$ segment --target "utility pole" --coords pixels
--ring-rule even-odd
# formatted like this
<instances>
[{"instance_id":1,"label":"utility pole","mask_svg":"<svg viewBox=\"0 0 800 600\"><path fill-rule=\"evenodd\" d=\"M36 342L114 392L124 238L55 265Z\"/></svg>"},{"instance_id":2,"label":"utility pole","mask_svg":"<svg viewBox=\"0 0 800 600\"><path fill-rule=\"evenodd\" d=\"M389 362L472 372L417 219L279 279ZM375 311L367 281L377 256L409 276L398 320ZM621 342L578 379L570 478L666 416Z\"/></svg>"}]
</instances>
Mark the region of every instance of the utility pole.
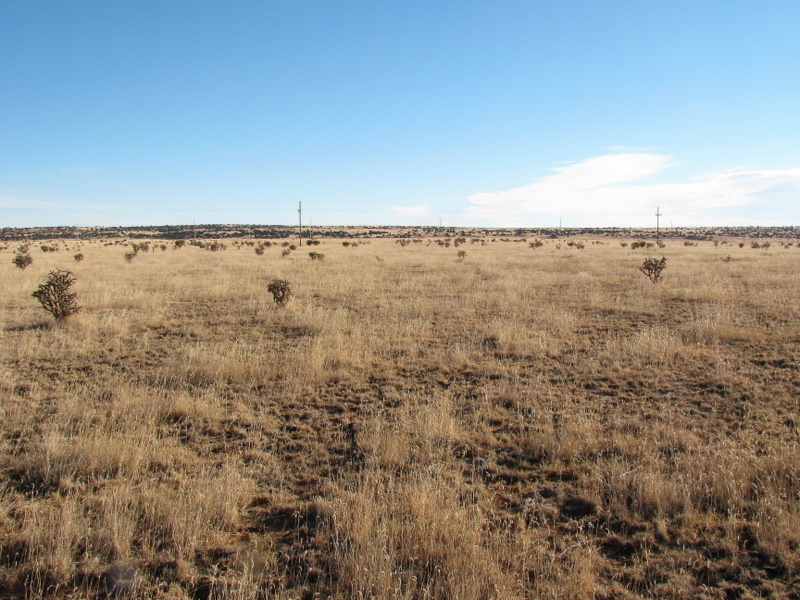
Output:
<instances>
[{"instance_id":1,"label":"utility pole","mask_svg":"<svg viewBox=\"0 0 800 600\"><path fill-rule=\"evenodd\" d=\"M298 210L299 220L299 245L302 246L302 204L303 203L299 202Z\"/></svg>"},{"instance_id":2,"label":"utility pole","mask_svg":"<svg viewBox=\"0 0 800 600\"><path fill-rule=\"evenodd\" d=\"M662 216L660 212L660 207L657 207L657 211L655 216L657 217L657 245L660 245L660 216Z\"/></svg>"}]
</instances>

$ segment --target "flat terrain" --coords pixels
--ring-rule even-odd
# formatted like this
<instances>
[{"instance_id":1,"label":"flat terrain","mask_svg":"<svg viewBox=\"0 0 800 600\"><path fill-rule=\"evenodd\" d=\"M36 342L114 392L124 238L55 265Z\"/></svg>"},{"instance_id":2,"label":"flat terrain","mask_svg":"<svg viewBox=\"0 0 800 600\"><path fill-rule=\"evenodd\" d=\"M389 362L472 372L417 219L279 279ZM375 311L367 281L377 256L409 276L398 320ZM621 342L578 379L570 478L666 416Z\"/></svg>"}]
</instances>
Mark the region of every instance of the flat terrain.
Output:
<instances>
[{"instance_id":1,"label":"flat terrain","mask_svg":"<svg viewBox=\"0 0 800 600\"><path fill-rule=\"evenodd\" d=\"M326 240L296 249L231 239L216 247L155 241L126 262L129 243L47 240L48 252L31 242L32 264L22 271L10 263L19 242L0 252L0 598L339 598L343 599L686 598L800 598L800 249L797 245L668 241L665 248L632 248L613 239L533 240L483 238L445 246L443 240ZM74 271L81 313L56 324L30 295L56 267ZM290 280L295 296L284 308L274 303L266 285L274 278ZM668 258L662 283L654 285L638 270L646 257Z\"/></svg>"}]
</instances>

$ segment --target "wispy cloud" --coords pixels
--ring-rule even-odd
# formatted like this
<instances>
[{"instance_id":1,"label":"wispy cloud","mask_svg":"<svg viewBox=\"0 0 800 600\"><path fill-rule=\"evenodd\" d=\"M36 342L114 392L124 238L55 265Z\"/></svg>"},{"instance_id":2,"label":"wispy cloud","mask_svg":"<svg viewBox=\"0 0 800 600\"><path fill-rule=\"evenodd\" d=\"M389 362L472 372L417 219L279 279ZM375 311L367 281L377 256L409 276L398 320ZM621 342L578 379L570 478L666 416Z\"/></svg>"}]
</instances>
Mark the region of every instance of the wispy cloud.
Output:
<instances>
[{"instance_id":1,"label":"wispy cloud","mask_svg":"<svg viewBox=\"0 0 800 600\"><path fill-rule=\"evenodd\" d=\"M427 206L423 205L418 205L414 206L395 206L391 207L390 211L402 215L426 215L431 213L431 211Z\"/></svg>"},{"instance_id":2,"label":"wispy cloud","mask_svg":"<svg viewBox=\"0 0 800 600\"><path fill-rule=\"evenodd\" d=\"M737 218L729 217L723 209L752 206L771 202L773 195L784 192L787 186L800 191L800 167L780 170L758 170L734 168L692 179L688 182L648 183L644 180L662 173L674 164L669 156L652 153L619 153L600 156L553 169L554 173L522 187L487 193L479 193L469 197L470 205L462 216L469 222L499 225L516 225L531 221L532 214L571 217L572 225L649 225L656 206L664 213L680 217L682 224L723 224L741 221L741 214Z\"/></svg>"},{"instance_id":3,"label":"wispy cloud","mask_svg":"<svg viewBox=\"0 0 800 600\"><path fill-rule=\"evenodd\" d=\"M70 209L74 208L74 205L58 201L43 200L3 196L0 196L0 208L5 209L40 210L49 210Z\"/></svg>"}]
</instances>

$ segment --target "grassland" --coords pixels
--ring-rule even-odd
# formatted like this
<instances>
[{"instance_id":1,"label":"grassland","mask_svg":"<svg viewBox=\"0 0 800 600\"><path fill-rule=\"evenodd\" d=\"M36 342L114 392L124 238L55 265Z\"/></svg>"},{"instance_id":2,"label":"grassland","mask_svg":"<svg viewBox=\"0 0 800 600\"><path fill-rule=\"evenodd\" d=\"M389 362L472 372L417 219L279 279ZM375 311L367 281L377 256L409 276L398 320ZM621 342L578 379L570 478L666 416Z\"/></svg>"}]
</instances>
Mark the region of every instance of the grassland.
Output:
<instances>
[{"instance_id":1,"label":"grassland","mask_svg":"<svg viewBox=\"0 0 800 600\"><path fill-rule=\"evenodd\" d=\"M554 239L535 249L527 242L482 239L454 248L423 240L402 246L392 240L325 241L312 249L326 258L311 262L304 245L284 257L278 243L257 255L249 244L212 252L193 245L142 252L126 263L120 243L58 241L56 252L32 247L33 264L23 271L10 264L15 244L0 253L0 598L212 598L471 599L558 598L799 598L800 563L800 247L668 242L665 248L631 250L615 240L583 240L584 249ZM30 295L55 267L73 270L82 311L56 325ZM663 283L652 285L638 270L646 255L668 257ZM291 280L295 297L285 308L275 305L265 287L273 277Z\"/></svg>"}]
</instances>

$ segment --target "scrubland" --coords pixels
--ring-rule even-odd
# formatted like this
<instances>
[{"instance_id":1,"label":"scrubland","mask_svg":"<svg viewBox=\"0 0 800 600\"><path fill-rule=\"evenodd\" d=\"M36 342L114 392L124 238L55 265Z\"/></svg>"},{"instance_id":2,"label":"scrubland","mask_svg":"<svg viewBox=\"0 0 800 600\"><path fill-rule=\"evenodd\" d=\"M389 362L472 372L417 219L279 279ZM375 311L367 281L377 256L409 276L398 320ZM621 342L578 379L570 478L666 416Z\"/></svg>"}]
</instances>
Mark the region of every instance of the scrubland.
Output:
<instances>
[{"instance_id":1,"label":"scrubland","mask_svg":"<svg viewBox=\"0 0 800 600\"><path fill-rule=\"evenodd\" d=\"M631 250L612 240L584 240L584 249L551 240L542 245L486 239L459 246L468 254L424 240L402 246L390 240L363 240L349 247L330 239L315 247L326 259L310 261L305 246L282 258L279 244L257 255L251 245L212 252L192 246L141 253L126 263L123 246L65 240L54 253L32 249L34 263L23 271L11 265L13 245L0 255L0 598L432 599L605 598L799 598L800 573L800 248L668 243L665 248ZM30 295L55 267L74 271L81 313L55 324ZM668 258L663 282L654 286L637 270L646 256ZM284 308L275 304L265 287L274 277L291 281L295 297Z\"/></svg>"}]
</instances>

